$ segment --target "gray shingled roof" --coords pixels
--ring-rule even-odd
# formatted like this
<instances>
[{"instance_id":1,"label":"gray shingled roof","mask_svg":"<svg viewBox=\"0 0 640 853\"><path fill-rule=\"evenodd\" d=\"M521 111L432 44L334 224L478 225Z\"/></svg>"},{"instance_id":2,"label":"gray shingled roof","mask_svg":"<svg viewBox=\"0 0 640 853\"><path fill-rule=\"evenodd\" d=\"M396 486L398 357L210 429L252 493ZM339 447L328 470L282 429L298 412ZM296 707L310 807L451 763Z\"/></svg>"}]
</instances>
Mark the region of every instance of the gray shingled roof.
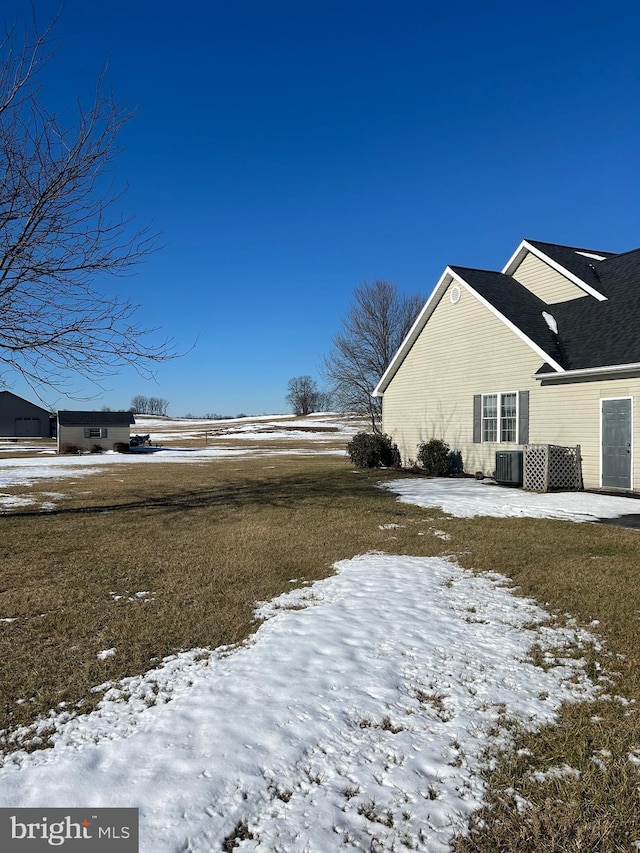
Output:
<instances>
[{"instance_id":1,"label":"gray shingled roof","mask_svg":"<svg viewBox=\"0 0 640 853\"><path fill-rule=\"evenodd\" d=\"M58 420L61 425L66 426L124 426L134 424L135 420L133 414L129 412L81 411L62 410L58 412Z\"/></svg>"},{"instance_id":2,"label":"gray shingled roof","mask_svg":"<svg viewBox=\"0 0 640 853\"><path fill-rule=\"evenodd\" d=\"M559 337L564 354L563 367L567 369L582 369L634 363L640 363L640 248L593 263L602 284L601 291L608 297L603 303L588 297L554 305L550 310L558 322Z\"/></svg>"},{"instance_id":3,"label":"gray shingled roof","mask_svg":"<svg viewBox=\"0 0 640 853\"><path fill-rule=\"evenodd\" d=\"M548 257L601 293L606 296L603 290L603 284L597 272L597 265L602 262L579 253L583 252L592 255L596 255L607 258L614 257L616 253L594 249L572 247L531 240L527 240L527 242L544 253Z\"/></svg>"},{"instance_id":4,"label":"gray shingled roof","mask_svg":"<svg viewBox=\"0 0 640 853\"><path fill-rule=\"evenodd\" d=\"M566 370L575 370L635 363L640 363L640 248L621 254L606 253L587 249L582 250L534 241L527 241L607 297L603 302L589 295L549 306L512 277L496 272L458 267L450 267L499 312ZM543 310L552 315L558 324L558 335L553 334L542 316ZM578 250L607 256L603 261L577 255ZM542 366L543 373L550 368Z\"/></svg>"}]
</instances>

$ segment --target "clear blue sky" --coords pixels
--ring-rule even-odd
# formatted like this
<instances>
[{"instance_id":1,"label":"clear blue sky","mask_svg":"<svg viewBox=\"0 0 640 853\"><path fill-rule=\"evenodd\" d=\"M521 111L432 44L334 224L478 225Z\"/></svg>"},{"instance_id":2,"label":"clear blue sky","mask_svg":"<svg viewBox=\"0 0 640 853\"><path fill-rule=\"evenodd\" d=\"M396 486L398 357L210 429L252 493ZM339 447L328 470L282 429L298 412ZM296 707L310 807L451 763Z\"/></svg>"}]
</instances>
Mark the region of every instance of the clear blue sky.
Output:
<instances>
[{"instance_id":1,"label":"clear blue sky","mask_svg":"<svg viewBox=\"0 0 640 853\"><path fill-rule=\"evenodd\" d=\"M500 269L523 237L621 252L640 245L640 5L636 2L431 2L320 0L65 0L57 30L60 46L44 80L43 97L73 108L108 61L108 81L117 97L138 110L124 132L114 180L129 187L121 208L162 232L164 248L141 266L134 277L112 284L141 303L140 321L161 327L184 348L197 344L189 355L158 367L156 385L126 369L109 381L90 406L128 407L134 393L168 398L170 414L283 412L288 378L307 373L321 380L321 364L349 304L355 286L379 277L393 281L402 292L429 294L447 263ZM6 21L28 8L27 0L3 0L1 15ZM60 9L59 0L33 0L42 23ZM45 391L44 398L62 409L87 406ZM13 391L33 399L29 389L15 380Z\"/></svg>"}]
</instances>

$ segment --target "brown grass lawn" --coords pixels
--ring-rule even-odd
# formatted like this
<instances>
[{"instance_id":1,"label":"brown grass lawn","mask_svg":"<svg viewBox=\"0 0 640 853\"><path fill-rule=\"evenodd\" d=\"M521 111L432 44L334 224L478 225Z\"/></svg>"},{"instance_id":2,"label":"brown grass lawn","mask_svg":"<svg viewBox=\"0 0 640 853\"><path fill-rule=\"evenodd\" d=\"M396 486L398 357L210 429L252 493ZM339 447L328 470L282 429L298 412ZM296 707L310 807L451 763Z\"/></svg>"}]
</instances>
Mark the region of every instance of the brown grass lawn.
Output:
<instances>
[{"instance_id":1,"label":"brown grass lawn","mask_svg":"<svg viewBox=\"0 0 640 853\"><path fill-rule=\"evenodd\" d=\"M640 532L612 527L543 520L444 519L440 512L402 504L375 484L398 472L354 472L347 460L336 456L278 456L249 459L215 459L189 464L161 463L107 466L94 476L8 492L36 497L55 490L65 494L52 513L24 510L0 516L0 619L0 639L0 729L5 750L11 750L11 732L60 707L89 709L101 698L91 687L145 671L178 650L240 643L254 629L253 604L332 573L333 562L373 549L422 556L457 553L462 566L501 571L553 613L573 615L602 638L609 658L610 693L623 699L566 707L558 724L533 736L516 734L516 750L504 756L489 777L488 805L474 824L472 835L457 844L458 853L509 851L630 851L630 841L640 839L640 774L629 756L640 755L640 729L637 706L640 695L640 645L638 587L640 568ZM534 782L531 773L567 763L581 774ZM428 532L436 523L453 536L446 542ZM118 655L100 662L97 652L116 646ZM518 811L515 792L530 804ZM393 530L378 528L389 521L403 525ZM590 661L594 678L602 675Z\"/></svg>"}]
</instances>

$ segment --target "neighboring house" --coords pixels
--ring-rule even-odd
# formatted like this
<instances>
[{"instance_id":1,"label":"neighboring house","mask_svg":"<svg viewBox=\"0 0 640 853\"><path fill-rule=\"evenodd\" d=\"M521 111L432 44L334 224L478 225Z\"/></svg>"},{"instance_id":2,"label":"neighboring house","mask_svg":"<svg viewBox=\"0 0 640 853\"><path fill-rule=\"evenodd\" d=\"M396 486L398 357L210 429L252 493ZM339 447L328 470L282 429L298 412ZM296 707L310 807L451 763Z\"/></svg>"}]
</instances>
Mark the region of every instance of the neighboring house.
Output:
<instances>
[{"instance_id":1,"label":"neighboring house","mask_svg":"<svg viewBox=\"0 0 640 853\"><path fill-rule=\"evenodd\" d=\"M58 452L66 446L74 446L81 450L90 450L97 447L103 450L111 450L116 443L130 444L130 427L135 421L132 412L78 411L63 410L58 412Z\"/></svg>"},{"instance_id":2,"label":"neighboring house","mask_svg":"<svg viewBox=\"0 0 640 853\"><path fill-rule=\"evenodd\" d=\"M532 444L580 445L585 488L640 489L640 248L622 254L523 240L501 272L448 266L373 393L383 397L383 428L399 446L404 463L416 458L417 444L435 437L462 451L465 471L494 472L496 451Z\"/></svg>"},{"instance_id":3,"label":"neighboring house","mask_svg":"<svg viewBox=\"0 0 640 853\"><path fill-rule=\"evenodd\" d=\"M0 391L0 438L49 438L54 435L55 423L55 417L48 411L8 391Z\"/></svg>"}]
</instances>

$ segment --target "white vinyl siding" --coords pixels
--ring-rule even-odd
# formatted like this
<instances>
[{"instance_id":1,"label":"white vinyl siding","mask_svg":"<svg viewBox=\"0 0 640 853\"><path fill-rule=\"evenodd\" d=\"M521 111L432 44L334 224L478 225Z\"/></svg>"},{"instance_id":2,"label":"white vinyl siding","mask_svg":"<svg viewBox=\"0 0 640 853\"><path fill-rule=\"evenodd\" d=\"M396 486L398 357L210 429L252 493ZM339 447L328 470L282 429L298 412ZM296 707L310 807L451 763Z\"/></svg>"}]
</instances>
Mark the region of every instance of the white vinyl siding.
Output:
<instances>
[{"instance_id":1,"label":"white vinyl siding","mask_svg":"<svg viewBox=\"0 0 640 853\"><path fill-rule=\"evenodd\" d=\"M501 447L500 441L482 441L478 422L478 439L474 444L474 397L480 394L513 390L533 392L540 388L533 375L541 364L541 358L522 340L468 291L463 288L460 301L452 305L447 290L442 296L432 315L385 391L383 399L383 428L399 446L404 463L415 460L418 444L433 438L444 439L451 448L462 451L465 470L491 473L495 466L495 451Z\"/></svg>"},{"instance_id":2,"label":"white vinyl siding","mask_svg":"<svg viewBox=\"0 0 640 853\"><path fill-rule=\"evenodd\" d=\"M130 425L102 427L86 427L78 425L70 426L58 425L58 451L64 445L73 445L81 449L88 450L94 445L99 445L105 450L112 450L114 443L124 443L129 444L130 438ZM86 437L86 431L98 429L107 432L106 437Z\"/></svg>"},{"instance_id":3,"label":"white vinyl siding","mask_svg":"<svg viewBox=\"0 0 640 853\"><path fill-rule=\"evenodd\" d=\"M586 488L601 488L601 400L606 399L631 398L633 402L632 436L640 436L640 378L632 378L554 385L543 385L536 395L536 399L543 402L532 406L530 419L531 443L540 442L571 446L580 445L581 449L584 484ZM632 482L637 489L640 482L640 453L633 452Z\"/></svg>"},{"instance_id":4,"label":"white vinyl siding","mask_svg":"<svg viewBox=\"0 0 640 853\"><path fill-rule=\"evenodd\" d=\"M512 274L514 278L546 303L551 304L567 301L586 296L586 292L533 254L529 252Z\"/></svg>"}]
</instances>

